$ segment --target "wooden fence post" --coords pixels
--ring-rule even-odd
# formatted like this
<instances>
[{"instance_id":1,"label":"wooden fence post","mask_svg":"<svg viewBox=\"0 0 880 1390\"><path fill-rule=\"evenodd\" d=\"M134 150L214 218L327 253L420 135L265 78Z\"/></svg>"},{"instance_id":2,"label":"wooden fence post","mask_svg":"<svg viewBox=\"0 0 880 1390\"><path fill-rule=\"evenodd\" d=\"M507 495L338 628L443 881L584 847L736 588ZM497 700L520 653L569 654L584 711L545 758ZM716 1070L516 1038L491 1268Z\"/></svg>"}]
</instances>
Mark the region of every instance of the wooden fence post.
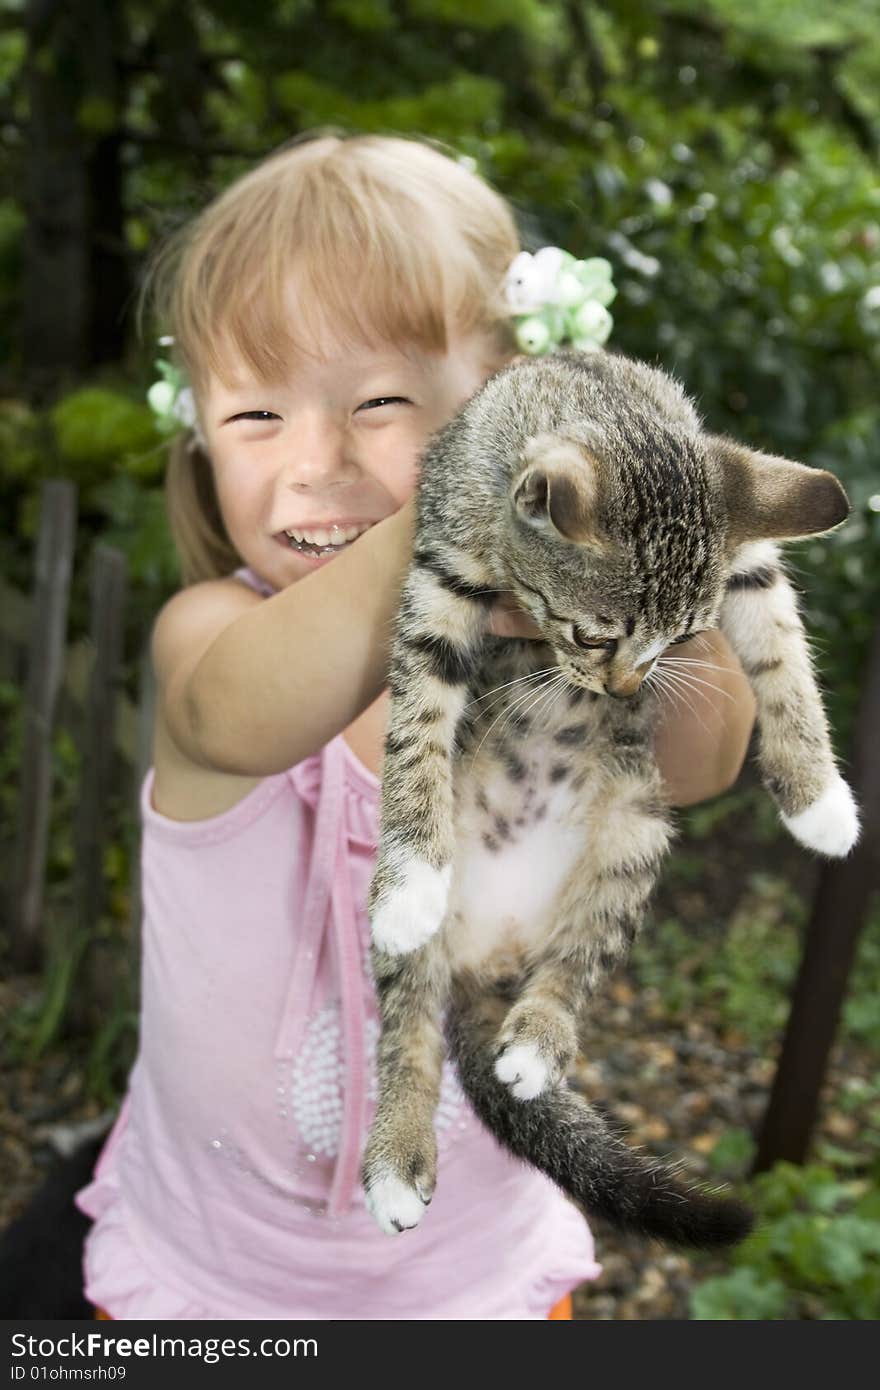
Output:
<instances>
[{"instance_id":1,"label":"wooden fence post","mask_svg":"<svg viewBox=\"0 0 880 1390\"><path fill-rule=\"evenodd\" d=\"M820 1092L860 934L865 923L873 891L880 887L880 739L877 732L880 719L880 622L873 636L853 742L851 762L853 787L862 812L861 842L847 859L828 862L822 870L791 1005L788 1024L768 1106L762 1124L753 1172L764 1171L780 1158L801 1164L806 1157L818 1110Z\"/></svg>"},{"instance_id":2,"label":"wooden fence post","mask_svg":"<svg viewBox=\"0 0 880 1390\"><path fill-rule=\"evenodd\" d=\"M97 932L105 902L104 857L108 827L108 809L115 744L115 725L119 675L123 654L126 563L121 552L98 542L93 551L90 578L90 636L95 654L88 689L83 730L82 767L75 833L74 924L87 940L85 976L72 1010L74 1024L82 1025L107 1002Z\"/></svg>"},{"instance_id":3,"label":"wooden fence post","mask_svg":"<svg viewBox=\"0 0 880 1390\"><path fill-rule=\"evenodd\" d=\"M28 658L16 858L18 878L13 914L12 954L17 967L30 970L39 965L44 944L41 933L52 780L52 741L57 699L63 676L71 573L76 525L76 487L65 479L45 482L42 491Z\"/></svg>"}]
</instances>

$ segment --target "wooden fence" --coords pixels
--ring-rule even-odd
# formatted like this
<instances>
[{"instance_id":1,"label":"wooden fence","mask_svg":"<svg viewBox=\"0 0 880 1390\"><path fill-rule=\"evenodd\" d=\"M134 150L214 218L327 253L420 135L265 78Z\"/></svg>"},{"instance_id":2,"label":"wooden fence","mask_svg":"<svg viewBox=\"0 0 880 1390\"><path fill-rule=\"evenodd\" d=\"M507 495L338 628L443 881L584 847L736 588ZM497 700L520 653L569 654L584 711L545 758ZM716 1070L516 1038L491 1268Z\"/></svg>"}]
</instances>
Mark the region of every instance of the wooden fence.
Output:
<instances>
[{"instance_id":1,"label":"wooden fence","mask_svg":"<svg viewBox=\"0 0 880 1390\"><path fill-rule=\"evenodd\" d=\"M149 764L154 694L149 660L140 659L140 694L136 705L120 689L126 592L126 562L121 552L97 542L89 560L89 636L67 646L67 628L76 524L76 490L71 483L56 480L43 485L32 594L29 599L7 584L0 584L0 640L4 674L20 681L25 690L17 828L12 869L6 882L12 963L21 970L36 970L44 963L47 937L46 874L53 785L53 741L59 722L74 730L81 759L73 835L74 855L68 924L72 939L89 943L106 907L104 861L112 830L109 813L111 797L127 797L136 825L141 782ZM72 1019L84 1025L107 1006L112 985L101 953L87 952ZM130 891L132 941L137 942L140 901L139 857L133 845Z\"/></svg>"},{"instance_id":2,"label":"wooden fence","mask_svg":"<svg viewBox=\"0 0 880 1390\"><path fill-rule=\"evenodd\" d=\"M73 924L84 938L93 934L105 906L104 855L110 830L108 807L118 768L131 800L134 824L139 822L138 797L149 762L155 697L149 661L141 655L139 699L135 705L119 690L126 586L125 559L119 552L97 542L90 561L90 637L65 646L76 519L75 488L65 481L51 481L44 486L32 597L0 584L0 652L8 675L11 667L24 670L25 716L16 856L17 875L12 893L11 938L13 961L23 969L39 968L44 955L45 876L52 789L53 734L60 709L66 707L78 730L82 760L74 839ZM880 738L880 624L874 635L850 763L852 780L863 812L861 844L848 859L829 864L822 871L771 1099L761 1128L756 1169L766 1168L779 1158L804 1161L818 1111L819 1097L857 945L880 874ZM112 982L103 975L100 953L87 962L74 1021L88 1022L105 1007ZM131 935L136 950L140 912L139 855L132 853Z\"/></svg>"}]
</instances>

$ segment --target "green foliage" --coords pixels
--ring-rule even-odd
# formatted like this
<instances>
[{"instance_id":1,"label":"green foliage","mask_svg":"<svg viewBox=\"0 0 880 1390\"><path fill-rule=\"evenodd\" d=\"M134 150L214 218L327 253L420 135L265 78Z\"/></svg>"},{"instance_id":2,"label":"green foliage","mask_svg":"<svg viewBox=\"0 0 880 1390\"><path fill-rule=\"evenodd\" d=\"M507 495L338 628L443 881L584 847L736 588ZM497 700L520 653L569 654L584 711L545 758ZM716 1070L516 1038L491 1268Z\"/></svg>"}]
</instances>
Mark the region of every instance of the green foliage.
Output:
<instances>
[{"instance_id":1,"label":"green foliage","mask_svg":"<svg viewBox=\"0 0 880 1390\"><path fill-rule=\"evenodd\" d=\"M436 20L449 25L463 26L471 29L489 31L508 26L520 31L528 40L545 42L552 37L559 38L561 29L559 7L538 3L534 0L480 0L480 5L475 5L469 0L408 0L408 9L415 19Z\"/></svg>"},{"instance_id":2,"label":"green foliage","mask_svg":"<svg viewBox=\"0 0 880 1390\"><path fill-rule=\"evenodd\" d=\"M499 116L503 94L500 85L488 79L462 73L443 83L432 84L413 96L390 96L383 99L364 100L343 95L333 86L300 71L286 74L276 82L275 93L283 108L296 114L302 126L339 125L353 131L392 131L396 133L417 133L430 129L435 136L453 139Z\"/></svg>"},{"instance_id":3,"label":"green foliage","mask_svg":"<svg viewBox=\"0 0 880 1390\"><path fill-rule=\"evenodd\" d=\"M664 920L647 929L635 948L630 962L640 985L658 992L666 1013L674 1020L687 1018L698 1005L712 1012L723 1027L737 1030L756 1046L765 1046L776 1036L786 1017L788 995L799 958L798 923L803 920L804 906L786 881L764 874L753 874L721 939L711 938L698 940L675 919Z\"/></svg>"},{"instance_id":4,"label":"green foliage","mask_svg":"<svg viewBox=\"0 0 880 1390\"><path fill-rule=\"evenodd\" d=\"M685 809L681 814L682 828L688 841L710 841L720 827L738 818L747 817L750 830L760 844L767 844L778 838L781 832L778 813L772 800L762 787L744 786L717 798ZM702 863L702 854L696 857Z\"/></svg>"},{"instance_id":5,"label":"green foliage","mask_svg":"<svg viewBox=\"0 0 880 1390\"><path fill-rule=\"evenodd\" d=\"M815 1164L803 1167L782 1163L751 1181L749 1195L759 1215L756 1230L733 1254L734 1269L730 1274L704 1281L692 1294L691 1311L694 1319L873 1319L880 1304L880 1190L867 1179L842 1181L831 1167Z\"/></svg>"},{"instance_id":6,"label":"green foliage","mask_svg":"<svg viewBox=\"0 0 880 1390\"><path fill-rule=\"evenodd\" d=\"M0 1018L0 1047L6 1060L32 1064L64 1041L67 1048L83 1052L86 1094L106 1105L116 1102L134 1056L137 1026L128 929L132 859L137 853L137 834L131 813L113 801L109 809L118 837L106 847L103 869L107 906L101 920L87 928L76 925L73 909L74 841L82 759L78 741L63 727L55 733L52 746L53 798L48 833L44 915L45 963L38 984ZM24 700L21 690L11 682L0 683L0 821L12 846L18 810L18 792L24 723ZM70 1040L71 1015L85 981L91 954L99 946L118 984L110 1010L88 1039Z\"/></svg>"},{"instance_id":7,"label":"green foliage","mask_svg":"<svg viewBox=\"0 0 880 1390\"><path fill-rule=\"evenodd\" d=\"M713 934L699 939L673 917L649 926L634 948L630 963L640 987L656 992L669 1019L685 1021L697 1008L713 1017L720 1027L735 1030L756 1047L766 1048L778 1037L787 1017L791 990L801 953L801 931L806 915L805 903L786 881L770 874L752 874L720 938ZM875 905L860 941L842 1021L842 1036L871 1046L880 1047L880 904ZM695 872L683 876L700 882L703 856L692 856L685 863L693 862Z\"/></svg>"},{"instance_id":8,"label":"green foliage","mask_svg":"<svg viewBox=\"0 0 880 1390\"><path fill-rule=\"evenodd\" d=\"M751 1267L743 1267L729 1275L710 1280L697 1287L691 1298L691 1316L698 1320L730 1320L735 1319L776 1320L784 1317L787 1304L787 1292L784 1284L775 1279L768 1280Z\"/></svg>"},{"instance_id":9,"label":"green foliage","mask_svg":"<svg viewBox=\"0 0 880 1390\"><path fill-rule=\"evenodd\" d=\"M91 136L102 136L113 131L117 122L117 113L114 104L105 98L95 96L83 100L77 110L77 123L82 131Z\"/></svg>"},{"instance_id":10,"label":"green foliage","mask_svg":"<svg viewBox=\"0 0 880 1390\"><path fill-rule=\"evenodd\" d=\"M716 1143L709 1156L710 1165L714 1171L726 1177L744 1171L753 1158L756 1150L756 1142L752 1132L742 1128L733 1128L724 1132Z\"/></svg>"},{"instance_id":11,"label":"green foliage","mask_svg":"<svg viewBox=\"0 0 880 1390\"><path fill-rule=\"evenodd\" d=\"M0 681L0 728L4 734L0 742L0 823L11 840L11 829L16 823L18 796L17 784L22 750L22 698L20 688L13 681Z\"/></svg>"},{"instance_id":12,"label":"green foliage","mask_svg":"<svg viewBox=\"0 0 880 1390\"><path fill-rule=\"evenodd\" d=\"M880 952L880 903L875 901L874 911L869 917L868 926L860 940L853 970L854 985L844 1003L843 1016L843 1028L847 1035L864 1043L880 1052Z\"/></svg>"},{"instance_id":13,"label":"green foliage","mask_svg":"<svg viewBox=\"0 0 880 1390\"><path fill-rule=\"evenodd\" d=\"M24 32L3 32L0 36L0 93L7 96L12 84L12 80L20 71L26 52L26 44Z\"/></svg>"},{"instance_id":14,"label":"green foliage","mask_svg":"<svg viewBox=\"0 0 880 1390\"><path fill-rule=\"evenodd\" d=\"M168 444L158 436L151 410L129 392L102 385L82 388L62 397L49 411L39 413L18 399L0 400L0 456L4 460L0 496L6 513L17 517L18 545L7 533L0 540L4 571L24 588L30 586L33 562L32 549L38 526L41 483L50 476L72 478L78 489L78 553L75 568L72 612L75 625L86 604L85 590L89 537L98 534L127 557L129 590L128 623L145 628L163 597L179 583L179 564L172 545L160 486Z\"/></svg>"},{"instance_id":15,"label":"green foliage","mask_svg":"<svg viewBox=\"0 0 880 1390\"><path fill-rule=\"evenodd\" d=\"M68 932L61 941L50 947L41 982L41 990L13 1020L13 1026L24 1045L23 1050L29 1060L37 1060L59 1037L69 1008L78 971L88 947L89 935L85 930Z\"/></svg>"},{"instance_id":16,"label":"green foliage","mask_svg":"<svg viewBox=\"0 0 880 1390\"><path fill-rule=\"evenodd\" d=\"M22 249L26 225L23 209L10 198L1 198L0 203L0 363L19 364L19 346L16 333L19 292L22 270Z\"/></svg>"},{"instance_id":17,"label":"green foliage","mask_svg":"<svg viewBox=\"0 0 880 1390\"><path fill-rule=\"evenodd\" d=\"M255 9L236 0L200 0L184 14L167 0L150 7L125 0L121 28L128 28L117 117L128 133L123 208L130 255L140 262L159 236L274 145L303 129L328 122L353 130L394 130L440 137L468 155L514 204L529 244L556 241L578 256L601 254L611 259L619 289L612 346L664 363L697 395L710 427L835 471L851 494L854 515L837 535L801 546L793 557L840 747L845 748L869 632L880 605L880 423L875 386L880 359L880 202L875 173L880 134L880 52L873 0L740 4L733 0L606 0L590 7L559 0L409 0L402 6L383 0L277 0ZM112 391L60 403L57 465L92 487L121 472L157 483L163 459L137 404ZM21 206L10 199L0 205L0 305L13 323L23 225ZM80 121L89 139L106 133L114 108L98 78L78 93ZM27 100L18 78L25 52L22 34L11 25L0 52L0 77L14 101ZM168 566L145 561L153 525L133 549L146 583L166 583Z\"/></svg>"},{"instance_id":18,"label":"green foliage","mask_svg":"<svg viewBox=\"0 0 880 1390\"><path fill-rule=\"evenodd\" d=\"M120 474L96 487L91 495L93 505L107 519L102 539L123 552L126 557L129 582L155 593L167 592L179 583L179 564L170 535L162 490L157 488L146 488L130 475Z\"/></svg>"},{"instance_id":19,"label":"green foliage","mask_svg":"<svg viewBox=\"0 0 880 1390\"><path fill-rule=\"evenodd\" d=\"M41 476L43 469L42 428L39 416L24 401L11 399L0 401L0 456L3 462L4 489L13 481L31 480Z\"/></svg>"},{"instance_id":20,"label":"green foliage","mask_svg":"<svg viewBox=\"0 0 880 1390\"><path fill-rule=\"evenodd\" d=\"M66 475L85 487L102 481L113 473L121 470L141 479L155 481L161 476L164 463L164 449L159 441L151 412L147 404L131 399L130 395L104 387L91 386L79 389L64 397L51 409L50 417L55 433L58 455Z\"/></svg>"},{"instance_id":21,"label":"green foliage","mask_svg":"<svg viewBox=\"0 0 880 1390\"><path fill-rule=\"evenodd\" d=\"M332 13L347 21L355 29L374 31L385 31L395 28L396 20L388 0L330 0L329 8Z\"/></svg>"},{"instance_id":22,"label":"green foliage","mask_svg":"<svg viewBox=\"0 0 880 1390\"><path fill-rule=\"evenodd\" d=\"M103 1105L116 1105L122 1087L127 1080L128 1072L136 1053L139 1017L128 999L120 999L116 1008L96 1031L86 1058L86 1092Z\"/></svg>"},{"instance_id":23,"label":"green foliage","mask_svg":"<svg viewBox=\"0 0 880 1390\"><path fill-rule=\"evenodd\" d=\"M754 39L754 56L767 55L767 44L773 44L769 62L776 64L793 50L814 48L818 46L870 41L876 22L876 7L872 0L839 0L832 10L821 0L787 0L783 7L775 0L754 0L746 9L733 0L676 0L675 9L707 18L710 14L720 22L734 26L741 42Z\"/></svg>"}]
</instances>

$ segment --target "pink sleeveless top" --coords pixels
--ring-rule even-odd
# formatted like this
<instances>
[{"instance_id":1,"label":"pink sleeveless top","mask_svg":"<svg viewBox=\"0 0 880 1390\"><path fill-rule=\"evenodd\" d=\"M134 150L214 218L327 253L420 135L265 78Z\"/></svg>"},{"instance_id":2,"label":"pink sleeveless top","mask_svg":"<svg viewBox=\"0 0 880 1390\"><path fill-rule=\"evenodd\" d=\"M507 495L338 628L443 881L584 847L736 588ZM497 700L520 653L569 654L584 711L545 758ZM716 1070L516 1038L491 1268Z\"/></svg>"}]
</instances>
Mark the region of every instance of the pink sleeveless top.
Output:
<instances>
[{"instance_id":1,"label":"pink sleeveless top","mask_svg":"<svg viewBox=\"0 0 880 1390\"><path fill-rule=\"evenodd\" d=\"M230 811L200 822L177 822L152 808L152 769L142 789L143 960L140 1048L124 1104L88 1187L77 1194L77 1205L94 1220L84 1250L86 1296L117 1319L541 1319L570 1288L600 1273L586 1222L546 1178L505 1154L475 1119L447 1065L436 1122L440 1153L437 1194L420 1227L393 1238L380 1233L365 1208L358 1170L376 1093L373 1060L379 1025L368 961L369 927L365 906L377 837L378 783L340 737L290 771L267 777ZM243 581L268 592L250 571L236 572Z\"/></svg>"}]
</instances>

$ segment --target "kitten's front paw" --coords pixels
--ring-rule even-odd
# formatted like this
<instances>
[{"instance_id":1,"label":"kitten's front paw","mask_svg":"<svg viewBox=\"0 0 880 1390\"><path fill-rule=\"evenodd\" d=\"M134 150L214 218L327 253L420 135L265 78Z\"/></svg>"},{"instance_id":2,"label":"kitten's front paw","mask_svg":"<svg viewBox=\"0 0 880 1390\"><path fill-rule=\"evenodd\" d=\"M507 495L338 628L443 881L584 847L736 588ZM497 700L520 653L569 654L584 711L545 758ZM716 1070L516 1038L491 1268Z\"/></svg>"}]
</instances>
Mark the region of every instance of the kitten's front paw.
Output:
<instances>
[{"instance_id":1,"label":"kitten's front paw","mask_svg":"<svg viewBox=\"0 0 880 1390\"><path fill-rule=\"evenodd\" d=\"M414 951L426 943L440 927L446 912L451 874L451 864L438 871L423 859L411 858L400 873L402 881L390 890L384 900L374 909L372 917L372 937L378 949L391 955L400 955Z\"/></svg>"},{"instance_id":2,"label":"kitten's front paw","mask_svg":"<svg viewBox=\"0 0 880 1390\"><path fill-rule=\"evenodd\" d=\"M418 1225L431 1201L432 1191L418 1179L413 1183L406 1182L397 1176L390 1168L374 1170L364 1189L367 1207L376 1222L386 1234L393 1235Z\"/></svg>"},{"instance_id":3,"label":"kitten's front paw","mask_svg":"<svg viewBox=\"0 0 880 1390\"><path fill-rule=\"evenodd\" d=\"M849 853L857 841L860 827L858 811L851 789L838 775L821 796L805 810L793 816L782 815L781 819L795 839L807 847L829 857L842 857Z\"/></svg>"},{"instance_id":4,"label":"kitten's front paw","mask_svg":"<svg viewBox=\"0 0 880 1390\"><path fill-rule=\"evenodd\" d=\"M519 1100L531 1100L543 1093L556 1078L535 1043L515 1043L505 1048L496 1060L495 1073L498 1079L509 1086L513 1095Z\"/></svg>"}]
</instances>

